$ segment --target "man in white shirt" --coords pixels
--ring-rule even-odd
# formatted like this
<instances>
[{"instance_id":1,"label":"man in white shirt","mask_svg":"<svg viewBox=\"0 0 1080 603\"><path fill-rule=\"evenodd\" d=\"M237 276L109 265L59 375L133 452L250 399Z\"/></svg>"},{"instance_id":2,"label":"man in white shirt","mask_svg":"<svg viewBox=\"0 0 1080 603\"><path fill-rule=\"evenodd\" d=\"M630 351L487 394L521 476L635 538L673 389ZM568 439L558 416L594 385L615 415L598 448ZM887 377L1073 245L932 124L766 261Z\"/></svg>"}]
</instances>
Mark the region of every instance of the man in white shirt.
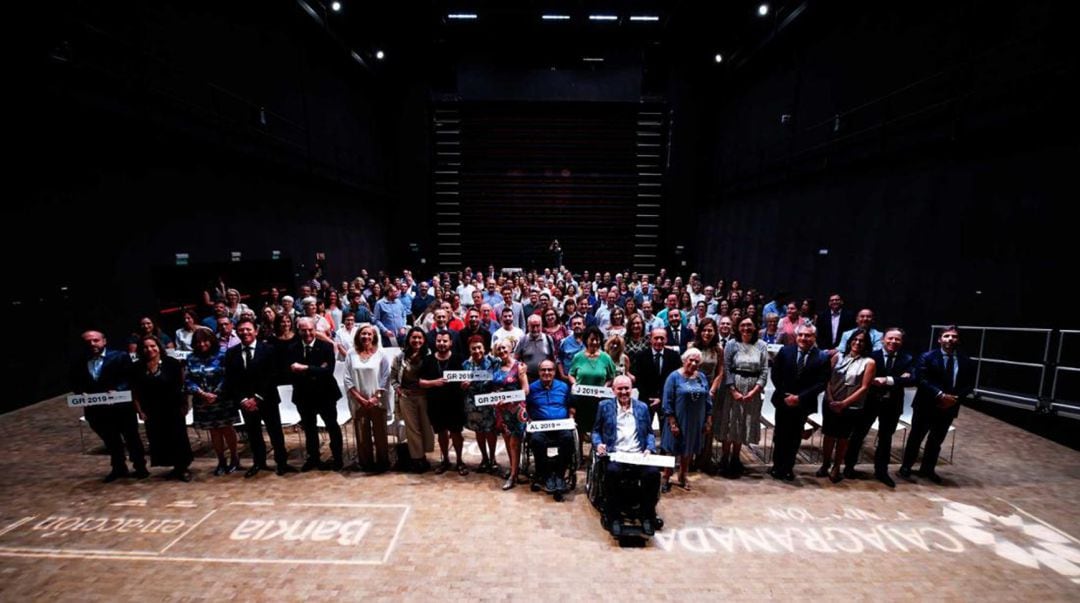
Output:
<instances>
[{"instance_id":1,"label":"man in white shirt","mask_svg":"<svg viewBox=\"0 0 1080 603\"><path fill-rule=\"evenodd\" d=\"M513 324L514 318L512 309L503 308L501 315L501 327L492 334L492 348L501 341L506 341L511 350L516 350L518 343L524 338L524 332Z\"/></svg>"},{"instance_id":2,"label":"man in white shirt","mask_svg":"<svg viewBox=\"0 0 1080 603\"><path fill-rule=\"evenodd\" d=\"M652 432L648 407L644 402L633 398L631 393L632 383L629 377L617 376L612 385L616 398L601 401L592 437L593 448L597 457L605 457L611 452L622 452L648 455L655 451L655 437ZM659 497L660 477L659 467L621 463L608 461L603 476L606 495L604 514L604 523L614 536L620 536L623 528L622 516L628 512L641 519L641 530L647 535L652 535L658 522L655 509Z\"/></svg>"}]
</instances>

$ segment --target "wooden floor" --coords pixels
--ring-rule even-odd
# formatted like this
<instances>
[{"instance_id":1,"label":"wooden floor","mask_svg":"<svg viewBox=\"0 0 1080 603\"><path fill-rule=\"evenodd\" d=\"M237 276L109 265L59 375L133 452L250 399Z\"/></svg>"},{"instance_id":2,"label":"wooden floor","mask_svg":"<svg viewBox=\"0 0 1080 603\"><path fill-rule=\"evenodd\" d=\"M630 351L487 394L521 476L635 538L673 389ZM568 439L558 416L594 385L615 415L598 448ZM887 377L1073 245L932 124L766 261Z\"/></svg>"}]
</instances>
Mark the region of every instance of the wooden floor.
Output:
<instances>
[{"instance_id":1,"label":"wooden floor","mask_svg":"<svg viewBox=\"0 0 1080 603\"><path fill-rule=\"evenodd\" d=\"M946 485L900 483L894 492L876 482L846 480L837 485L813 477L815 465L799 464L794 485L764 477L762 464L751 466L752 475L736 481L692 474L692 491L674 490L659 503L667 527L642 548L621 548L602 528L581 487L562 504L522 486L504 494L499 478L480 474L347 476L331 473L212 477L215 460L199 440L194 482L185 484L154 478L102 484L108 462L89 430L81 447L78 413L56 398L0 417L0 600L150 601L161 600L357 600L363 597L418 600L507 599L554 600L646 599L1003 600L1080 600L1080 454L966 408L958 419L955 462L938 467ZM287 435L294 461L300 463L299 436Z\"/></svg>"}]
</instances>

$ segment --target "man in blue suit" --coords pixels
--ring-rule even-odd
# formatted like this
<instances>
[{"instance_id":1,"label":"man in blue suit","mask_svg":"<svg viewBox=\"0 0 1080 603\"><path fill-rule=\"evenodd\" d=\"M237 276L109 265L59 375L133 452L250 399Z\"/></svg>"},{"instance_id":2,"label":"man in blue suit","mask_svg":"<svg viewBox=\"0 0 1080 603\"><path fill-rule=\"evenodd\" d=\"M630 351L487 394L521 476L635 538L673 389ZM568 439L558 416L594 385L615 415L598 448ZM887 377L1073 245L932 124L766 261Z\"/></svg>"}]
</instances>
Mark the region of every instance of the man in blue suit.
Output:
<instances>
[{"instance_id":1,"label":"man in blue suit","mask_svg":"<svg viewBox=\"0 0 1080 603\"><path fill-rule=\"evenodd\" d=\"M917 458L923 438L927 438L920 469L918 474L939 485L944 481L935 471L941 446L952 422L958 414L961 401L974 393L976 365L971 358L959 351L960 335L957 326L948 326L942 332L939 338L940 348L924 353L918 360L915 370L917 390L913 403L912 429L906 447L902 464L898 472L901 477L911 480L911 468Z\"/></svg>"},{"instance_id":2,"label":"man in blue suit","mask_svg":"<svg viewBox=\"0 0 1080 603\"><path fill-rule=\"evenodd\" d=\"M874 463L876 479L891 488L895 488L895 483L888 474L888 466L891 455L892 438L903 409L905 388L915 384L914 361L912 355L902 351L904 332L895 326L884 333L883 349L872 352L872 357L879 368L876 376L871 384L872 388L866 402L866 410L853 432L845 461L844 476L850 478L859 477L854 468L857 463L862 444L874 421L878 421L877 433L878 437Z\"/></svg>"},{"instance_id":3,"label":"man in blue suit","mask_svg":"<svg viewBox=\"0 0 1080 603\"><path fill-rule=\"evenodd\" d=\"M108 483L129 475L125 458L125 445L135 470L134 476L141 479L149 476L146 466L145 453L139 433L136 413L132 402L85 407L84 412L88 425L102 440L110 457L112 470L103 480ZM69 384L75 394L101 393L127 390L132 367L131 357L125 352L106 349L106 339L102 332L91 330L83 333L81 337L85 347L85 354L72 364Z\"/></svg>"},{"instance_id":4,"label":"man in blue suit","mask_svg":"<svg viewBox=\"0 0 1080 603\"><path fill-rule=\"evenodd\" d=\"M602 457L611 452L628 452L650 454L655 451L655 438L652 432L648 407L645 403L631 397L632 382L627 376L617 376L613 383L615 398L601 401L592 435L592 445L596 455ZM618 517L621 509L639 505L642 512L642 531L647 535L654 534L656 519L655 509L659 496L660 472L658 467L616 463L612 461L607 464L604 481L607 497L605 503L605 522L614 535L618 536L620 523Z\"/></svg>"},{"instance_id":5,"label":"man in blue suit","mask_svg":"<svg viewBox=\"0 0 1080 603\"><path fill-rule=\"evenodd\" d=\"M796 330L796 344L784 346L776 355L771 372L771 378L775 388L772 400L775 411L775 426L773 438L773 467L768 471L774 478L789 481L795 480L793 470L807 416L817 410L819 395L824 391L830 372L830 363L827 355L816 347L816 327L809 325L800 325Z\"/></svg>"}]
</instances>

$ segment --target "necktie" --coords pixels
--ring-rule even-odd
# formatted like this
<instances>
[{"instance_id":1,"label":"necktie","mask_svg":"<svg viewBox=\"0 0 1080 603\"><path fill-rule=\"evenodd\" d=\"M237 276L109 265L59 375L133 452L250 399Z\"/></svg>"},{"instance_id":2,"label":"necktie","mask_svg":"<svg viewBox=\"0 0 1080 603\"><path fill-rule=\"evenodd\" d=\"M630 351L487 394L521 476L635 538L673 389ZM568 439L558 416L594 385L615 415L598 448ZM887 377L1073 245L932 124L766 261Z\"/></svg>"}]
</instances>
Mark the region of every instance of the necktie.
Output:
<instances>
[{"instance_id":1,"label":"necktie","mask_svg":"<svg viewBox=\"0 0 1080 603\"><path fill-rule=\"evenodd\" d=\"M946 381L950 390L954 387L955 356L952 354L948 354L945 367Z\"/></svg>"},{"instance_id":2,"label":"necktie","mask_svg":"<svg viewBox=\"0 0 1080 603\"><path fill-rule=\"evenodd\" d=\"M808 353L800 351L798 360L797 365L797 374L801 375L805 368Z\"/></svg>"},{"instance_id":3,"label":"necktie","mask_svg":"<svg viewBox=\"0 0 1080 603\"><path fill-rule=\"evenodd\" d=\"M311 351L311 346L309 345L305 345L304 347L304 351L303 356L305 360L307 360Z\"/></svg>"},{"instance_id":4,"label":"necktie","mask_svg":"<svg viewBox=\"0 0 1080 603\"><path fill-rule=\"evenodd\" d=\"M659 351L654 354L654 363L656 371L658 375L662 372L662 355Z\"/></svg>"},{"instance_id":5,"label":"necktie","mask_svg":"<svg viewBox=\"0 0 1080 603\"><path fill-rule=\"evenodd\" d=\"M679 333L678 329L673 329L672 334L673 342L675 346L679 346L680 345L679 338Z\"/></svg>"},{"instance_id":6,"label":"necktie","mask_svg":"<svg viewBox=\"0 0 1080 603\"><path fill-rule=\"evenodd\" d=\"M247 368L251 361L252 357L252 351L250 346L244 346L243 351L244 367Z\"/></svg>"},{"instance_id":7,"label":"necktie","mask_svg":"<svg viewBox=\"0 0 1080 603\"><path fill-rule=\"evenodd\" d=\"M889 354L887 358L886 365L886 374L890 374L893 368L895 359L895 354Z\"/></svg>"},{"instance_id":8,"label":"necktie","mask_svg":"<svg viewBox=\"0 0 1080 603\"><path fill-rule=\"evenodd\" d=\"M92 378L95 381L99 380L103 363L103 356L99 355L91 359L90 364L90 370Z\"/></svg>"}]
</instances>

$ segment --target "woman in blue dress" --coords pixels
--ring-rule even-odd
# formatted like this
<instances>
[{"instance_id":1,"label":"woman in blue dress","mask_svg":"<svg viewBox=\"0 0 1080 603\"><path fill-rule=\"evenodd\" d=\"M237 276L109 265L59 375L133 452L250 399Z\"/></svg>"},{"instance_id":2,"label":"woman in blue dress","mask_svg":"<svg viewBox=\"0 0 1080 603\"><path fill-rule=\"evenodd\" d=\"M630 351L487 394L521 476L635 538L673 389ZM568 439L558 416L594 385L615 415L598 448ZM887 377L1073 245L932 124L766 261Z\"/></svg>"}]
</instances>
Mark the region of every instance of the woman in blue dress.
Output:
<instances>
[{"instance_id":1,"label":"woman in blue dress","mask_svg":"<svg viewBox=\"0 0 1080 603\"><path fill-rule=\"evenodd\" d=\"M218 457L218 465L213 474L218 476L240 470L240 463L237 448L237 436L234 426L238 419L238 409L232 402L219 398L220 390L224 376L224 353L219 346L216 334L204 327L197 327L192 336L193 353L188 357L184 390L192 397L194 427L209 430L212 445ZM225 453L226 446L230 453L230 460L226 462Z\"/></svg>"},{"instance_id":2,"label":"woman in blue dress","mask_svg":"<svg viewBox=\"0 0 1080 603\"><path fill-rule=\"evenodd\" d=\"M710 385L706 376L698 369L702 359L701 350L689 347L682 355L682 368L671 373L664 384L662 406L665 419L662 426L661 445L663 450L678 457L679 468L678 485L688 491L687 473L692 457L703 448L706 433L711 433L712 407L709 391ZM670 478L673 470L665 468L662 492L669 492L671 488Z\"/></svg>"}]
</instances>

